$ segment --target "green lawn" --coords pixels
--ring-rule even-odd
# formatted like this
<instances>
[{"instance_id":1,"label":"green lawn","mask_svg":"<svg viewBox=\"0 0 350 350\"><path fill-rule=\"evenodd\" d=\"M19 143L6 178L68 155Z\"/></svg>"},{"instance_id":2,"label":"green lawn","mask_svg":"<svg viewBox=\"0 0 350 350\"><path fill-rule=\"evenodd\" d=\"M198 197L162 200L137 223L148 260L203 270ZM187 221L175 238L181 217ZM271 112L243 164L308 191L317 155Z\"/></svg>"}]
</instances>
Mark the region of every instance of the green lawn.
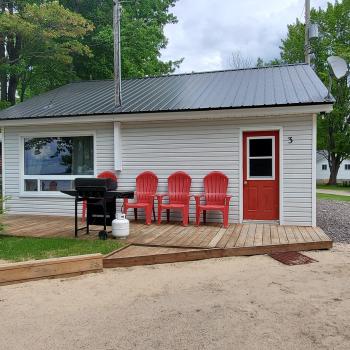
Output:
<instances>
[{"instance_id":1,"label":"green lawn","mask_svg":"<svg viewBox=\"0 0 350 350\"><path fill-rule=\"evenodd\" d=\"M20 261L44 259L58 257L70 256L87 254L98 253L106 254L120 248L123 244L118 241L110 239L104 241L102 240L88 240L69 238L41 238L19 237L0 235L0 260L15 261Z\"/></svg>"},{"instance_id":2,"label":"green lawn","mask_svg":"<svg viewBox=\"0 0 350 350\"><path fill-rule=\"evenodd\" d=\"M345 196L329 194L317 193L317 198L323 200L334 200L341 201L350 202L350 196Z\"/></svg>"},{"instance_id":3,"label":"green lawn","mask_svg":"<svg viewBox=\"0 0 350 350\"><path fill-rule=\"evenodd\" d=\"M350 192L350 187L348 187L340 185L323 185L319 184L321 185L317 185L317 189L333 190L346 191Z\"/></svg>"}]
</instances>

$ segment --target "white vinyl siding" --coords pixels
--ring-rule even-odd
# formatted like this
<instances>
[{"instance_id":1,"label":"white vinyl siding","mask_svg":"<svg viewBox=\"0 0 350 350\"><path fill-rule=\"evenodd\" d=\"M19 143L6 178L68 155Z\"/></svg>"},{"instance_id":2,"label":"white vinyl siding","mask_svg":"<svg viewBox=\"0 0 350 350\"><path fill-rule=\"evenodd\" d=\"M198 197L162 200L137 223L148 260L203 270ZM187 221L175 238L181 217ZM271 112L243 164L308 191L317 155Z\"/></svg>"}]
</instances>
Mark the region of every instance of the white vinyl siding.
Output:
<instances>
[{"instance_id":1,"label":"white vinyl siding","mask_svg":"<svg viewBox=\"0 0 350 350\"><path fill-rule=\"evenodd\" d=\"M312 114L303 116L259 117L255 118L209 119L149 122L121 122L121 140L123 169L118 176L120 189L134 190L136 176L143 171L148 170L154 171L159 178L158 193L167 192L167 177L174 171L183 170L189 173L193 180L191 190L192 194L202 193L203 189L203 177L211 171L218 170L229 176L229 193L233 196L230 208L230 222L239 222L240 164L240 131L245 128L270 129L281 128L283 136L283 213L284 224L312 225ZM96 173L114 169L114 123L94 123L85 124L14 127L6 127L4 137L6 178L5 183L6 195L11 197L7 204L8 212L17 213L50 214L55 215L71 215L73 211L73 200L69 198L51 198L45 197L35 198L19 197L19 135L24 133L53 131L62 132L90 130L96 132ZM194 222L195 202L191 199L191 221ZM221 219L220 214L209 214L209 219ZM293 143L288 143L288 137L293 137Z\"/></svg>"},{"instance_id":2,"label":"white vinyl siding","mask_svg":"<svg viewBox=\"0 0 350 350\"><path fill-rule=\"evenodd\" d=\"M20 168L20 162L22 162L20 149L21 145L21 135L25 134L46 133L60 134L63 136L76 132L89 134L94 133L95 139L95 172L98 173L105 170L110 170L114 168L113 143L113 123L102 123L100 124L82 124L60 125L38 126L14 127L6 127L4 135L5 171L5 186L6 196L9 197L6 203L6 208L9 213L64 215L72 215L74 208L73 199L67 196L54 197L43 194L37 197L21 196L20 191L20 183L21 179Z\"/></svg>"},{"instance_id":3,"label":"white vinyl siding","mask_svg":"<svg viewBox=\"0 0 350 350\"><path fill-rule=\"evenodd\" d=\"M281 127L283 131L283 183L284 189L283 210L284 224L312 225L312 115L307 116L293 116L287 117L204 120L168 122L122 123L123 170L120 176L119 187L125 189L134 188L136 175L145 170L155 171L159 178L159 192L166 192L167 188L166 184L167 178L173 171L182 170L187 171L192 178L191 192L194 194L203 192L203 177L212 170L220 170L229 177L229 193L233 196L230 208L230 222L239 222L239 188L240 184L239 157L240 148L239 141L240 128L268 128ZM195 205L192 199L191 206L191 220L194 220ZM288 137L293 137L293 143L288 143ZM210 214L213 219L217 220L217 215Z\"/></svg>"}]
</instances>

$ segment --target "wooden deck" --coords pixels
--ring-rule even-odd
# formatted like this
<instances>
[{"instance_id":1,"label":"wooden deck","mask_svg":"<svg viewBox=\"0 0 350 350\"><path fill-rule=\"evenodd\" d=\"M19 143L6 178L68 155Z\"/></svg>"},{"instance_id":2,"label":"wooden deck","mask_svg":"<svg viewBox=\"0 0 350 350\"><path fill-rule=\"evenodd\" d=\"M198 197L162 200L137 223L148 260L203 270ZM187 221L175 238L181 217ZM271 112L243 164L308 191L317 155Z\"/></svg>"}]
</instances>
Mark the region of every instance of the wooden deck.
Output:
<instances>
[{"instance_id":1,"label":"wooden deck","mask_svg":"<svg viewBox=\"0 0 350 350\"><path fill-rule=\"evenodd\" d=\"M141 222L131 222L130 237L125 241L126 246L104 258L104 267L129 266L173 262L241 255L254 255L285 251L304 251L318 249L328 249L332 247L332 240L318 227L284 226L273 224L232 224L226 229L219 225L212 224L196 227L191 225L184 227L176 223L146 226ZM68 217L9 215L4 220L6 233L10 235L40 237L73 237L74 218ZM81 239L96 239L96 232L89 235L82 235Z\"/></svg>"}]
</instances>

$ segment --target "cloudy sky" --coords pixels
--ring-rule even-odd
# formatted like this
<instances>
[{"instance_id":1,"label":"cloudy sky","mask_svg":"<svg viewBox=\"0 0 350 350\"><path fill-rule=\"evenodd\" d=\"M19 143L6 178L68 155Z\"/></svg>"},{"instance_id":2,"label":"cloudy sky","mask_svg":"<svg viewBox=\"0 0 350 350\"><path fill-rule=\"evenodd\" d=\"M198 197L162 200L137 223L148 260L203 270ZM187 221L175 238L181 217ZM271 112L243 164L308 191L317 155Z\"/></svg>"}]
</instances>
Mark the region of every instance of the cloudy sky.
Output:
<instances>
[{"instance_id":1,"label":"cloudy sky","mask_svg":"<svg viewBox=\"0 0 350 350\"><path fill-rule=\"evenodd\" d=\"M255 62L258 56L268 60L279 56L279 49L280 39L286 35L287 24L294 22L296 18L304 19L304 0L179 0L172 11L178 18L179 23L166 26L165 31L169 41L167 49L163 51L162 56L164 60L174 60L184 57L185 59L178 72L204 71L228 68L230 53L240 51L244 57L249 57ZM324 7L328 0L310 0L313 7Z\"/></svg>"}]
</instances>

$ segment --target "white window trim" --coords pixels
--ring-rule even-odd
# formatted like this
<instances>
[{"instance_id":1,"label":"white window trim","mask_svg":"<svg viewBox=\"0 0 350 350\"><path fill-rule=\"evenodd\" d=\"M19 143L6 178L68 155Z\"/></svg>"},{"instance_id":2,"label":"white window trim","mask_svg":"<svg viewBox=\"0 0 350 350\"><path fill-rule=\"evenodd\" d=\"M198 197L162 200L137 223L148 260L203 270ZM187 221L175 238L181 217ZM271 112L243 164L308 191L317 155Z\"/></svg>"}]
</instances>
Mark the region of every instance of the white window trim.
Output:
<instances>
[{"instance_id":1,"label":"white window trim","mask_svg":"<svg viewBox=\"0 0 350 350\"><path fill-rule=\"evenodd\" d=\"M267 180L271 180L271 181L275 180L275 136L254 136L250 137L247 137L247 155L246 153L247 161L247 180L260 181ZM272 141L272 156L254 157L250 157L250 140L254 140L252 139L271 139ZM250 159L272 159L272 176L255 176L251 177L250 174Z\"/></svg>"},{"instance_id":2,"label":"white window trim","mask_svg":"<svg viewBox=\"0 0 350 350\"><path fill-rule=\"evenodd\" d=\"M322 164L321 169L323 171L327 171L327 164ZM325 168L324 169L324 167L325 167Z\"/></svg>"},{"instance_id":3,"label":"white window trim","mask_svg":"<svg viewBox=\"0 0 350 350\"><path fill-rule=\"evenodd\" d=\"M20 165L19 169L20 173L20 181L19 185L20 191L20 197L56 197L65 198L68 196L58 191L40 191L40 180L73 180L78 177L81 178L89 178L96 177L96 132L92 131L78 131L76 132L72 131L70 132L48 132L28 133L24 133L19 135L19 145ZM80 136L93 136L93 152L94 162L93 160L94 174L92 175L24 175L24 139L27 138L59 137L77 137ZM24 191L24 179L38 179L38 191Z\"/></svg>"}]
</instances>

